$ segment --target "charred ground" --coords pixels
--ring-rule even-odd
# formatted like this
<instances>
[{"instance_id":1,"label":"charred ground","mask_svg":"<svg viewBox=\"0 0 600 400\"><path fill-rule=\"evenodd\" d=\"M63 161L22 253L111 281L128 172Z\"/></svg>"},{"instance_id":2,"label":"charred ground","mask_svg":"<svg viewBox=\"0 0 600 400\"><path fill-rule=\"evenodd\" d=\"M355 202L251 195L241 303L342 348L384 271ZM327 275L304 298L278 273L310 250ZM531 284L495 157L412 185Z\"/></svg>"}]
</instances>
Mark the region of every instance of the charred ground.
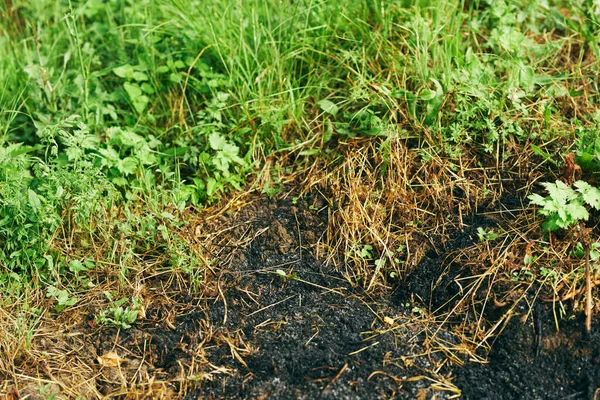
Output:
<instances>
[{"instance_id":1,"label":"charred ground","mask_svg":"<svg viewBox=\"0 0 600 400\"><path fill-rule=\"evenodd\" d=\"M583 339L581 321L561 321L557 332L551 303L538 302L532 311L526 301L536 291L532 289L511 309L510 318L506 318L509 307L499 304L487 309L480 304L490 295L481 288L468 302L477 311L457 314L462 300L457 280L474 272L456 256L478 246L476 227L497 228L507 220L490 211L503 209L501 200L464 219L464 228L449 235L452 239L428 250L414 271L383 294L372 295L317 258L331 211L326 196L317 193L268 199L260 195L246 200L242 206L214 218L199 221L192 229L197 244L206 248L214 259L212 271L205 277L204 292L184 295L181 287L189 283L156 273L144 282L148 301L144 319L127 331L97 326L91 313L87 320L66 325L62 336L49 341L42 337L34 339L36 350L66 357L74 353L95 375L87 390L115 398L132 398L143 393L152 398L338 399L415 398L450 398L461 394L466 399L507 399L594 398L600 379L600 344L598 335ZM490 339L491 352L467 338L480 315L489 328L504 318L506 328ZM34 387L23 388L18 395L34 394ZM61 370L49 365L47 371ZM49 392L60 389L50 385Z\"/></svg>"}]
</instances>

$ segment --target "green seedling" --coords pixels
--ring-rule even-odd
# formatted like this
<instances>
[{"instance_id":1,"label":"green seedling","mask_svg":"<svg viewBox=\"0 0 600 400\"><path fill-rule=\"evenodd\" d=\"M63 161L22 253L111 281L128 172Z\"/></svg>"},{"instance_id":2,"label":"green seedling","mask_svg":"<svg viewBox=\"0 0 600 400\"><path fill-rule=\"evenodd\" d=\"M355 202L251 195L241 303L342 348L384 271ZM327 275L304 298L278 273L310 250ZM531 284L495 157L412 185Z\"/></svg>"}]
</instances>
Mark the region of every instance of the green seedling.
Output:
<instances>
[{"instance_id":1,"label":"green seedling","mask_svg":"<svg viewBox=\"0 0 600 400\"><path fill-rule=\"evenodd\" d=\"M482 227L478 227L477 229L477 233L479 241L480 242L491 241L495 240L498 236L498 234L492 229L486 230L486 229Z\"/></svg>"},{"instance_id":2,"label":"green seedling","mask_svg":"<svg viewBox=\"0 0 600 400\"><path fill-rule=\"evenodd\" d=\"M577 226L577 234L582 237L583 241L582 247L586 265L586 304L585 308L586 318L585 327L587 334L591 333L592 296L591 283L591 274L592 246L589 240L590 229L585 227L585 222L590 218L589 209L600 210L600 190L584 181L578 180L574 184L575 189L558 180L554 183L542 183L549 194L546 198L536 194L528 196L532 204L540 206L539 213L545 216L546 220L543 225L544 230L549 232L561 229L567 230L571 227Z\"/></svg>"},{"instance_id":3,"label":"green seedling","mask_svg":"<svg viewBox=\"0 0 600 400\"><path fill-rule=\"evenodd\" d=\"M52 297L56 300L57 304L55 307L55 311L59 312L63 310L64 308L72 306L76 304L78 300L77 297L73 296L66 290L60 290L53 286L49 286L47 289L47 297Z\"/></svg>"},{"instance_id":4,"label":"green seedling","mask_svg":"<svg viewBox=\"0 0 600 400\"><path fill-rule=\"evenodd\" d=\"M368 259L372 259L373 257L373 247L370 245L364 245L360 253L360 256L363 258Z\"/></svg>"},{"instance_id":5,"label":"green seedling","mask_svg":"<svg viewBox=\"0 0 600 400\"><path fill-rule=\"evenodd\" d=\"M515 270L511 272L510 277L512 281L519 282L529 282L533 281L534 277L533 273L530 268L526 267L524 267L519 270Z\"/></svg>"},{"instance_id":6,"label":"green seedling","mask_svg":"<svg viewBox=\"0 0 600 400\"><path fill-rule=\"evenodd\" d=\"M129 329L131 326L137 319L141 305L139 299L135 297L131 298L132 305L130 306L123 307L124 304L130 300L127 297L113 302L113 295L108 292L104 292L105 296L109 299L110 305L108 309L100 311L100 312L96 318L96 322L100 324L114 326L121 329Z\"/></svg>"},{"instance_id":7,"label":"green seedling","mask_svg":"<svg viewBox=\"0 0 600 400\"><path fill-rule=\"evenodd\" d=\"M296 274L294 273L287 274L284 270L278 269L276 271L276 274L280 276L282 280L286 281L287 280L299 280Z\"/></svg>"}]
</instances>

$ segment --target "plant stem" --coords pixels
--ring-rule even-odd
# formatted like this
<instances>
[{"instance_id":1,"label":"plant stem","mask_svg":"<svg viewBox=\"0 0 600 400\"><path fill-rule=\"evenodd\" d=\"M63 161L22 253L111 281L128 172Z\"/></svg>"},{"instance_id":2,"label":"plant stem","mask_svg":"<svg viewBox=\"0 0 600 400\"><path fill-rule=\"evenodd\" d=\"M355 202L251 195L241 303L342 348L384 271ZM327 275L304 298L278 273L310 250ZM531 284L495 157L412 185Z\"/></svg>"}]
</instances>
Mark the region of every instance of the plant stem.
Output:
<instances>
[{"instance_id":1,"label":"plant stem","mask_svg":"<svg viewBox=\"0 0 600 400\"><path fill-rule=\"evenodd\" d=\"M587 229L583 229L583 234L585 250L586 276L586 298L585 313L586 317L585 324L586 334L589 335L591 334L591 327L592 305L592 296L591 277L590 254L589 232Z\"/></svg>"}]
</instances>

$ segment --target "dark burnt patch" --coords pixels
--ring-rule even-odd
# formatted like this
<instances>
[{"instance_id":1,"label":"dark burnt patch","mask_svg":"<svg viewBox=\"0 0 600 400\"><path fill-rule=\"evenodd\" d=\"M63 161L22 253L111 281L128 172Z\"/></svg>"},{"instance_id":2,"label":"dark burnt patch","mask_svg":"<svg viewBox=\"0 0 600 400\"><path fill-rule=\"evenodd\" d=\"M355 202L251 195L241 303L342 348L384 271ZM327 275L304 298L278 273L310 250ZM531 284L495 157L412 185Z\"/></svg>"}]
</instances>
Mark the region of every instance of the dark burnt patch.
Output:
<instances>
[{"instance_id":1,"label":"dark burnt patch","mask_svg":"<svg viewBox=\"0 0 600 400\"><path fill-rule=\"evenodd\" d=\"M223 355L237 366L235 373L221 380L199 383L187 398L200 398L345 399L374 398L414 398L418 393L431 397L434 392L426 380L405 381L411 377L422 374L421 368L429 368L432 362L417 339L420 328L414 325L402 329L407 339L398 341L398 332L390 331L381 319L381 315L405 316L411 312L388 301L370 299L359 289L352 286L333 268L314 258L310 250L325 232L328 212L325 201L310 197L306 199L293 199L274 202L263 201L235 216L236 221L252 221L244 232L260 232L246 249L233 257L227 277L226 310L223 302L214 305L209 312L213 324L217 325L226 319L227 330L237 329L244 342L255 350L244 359L244 366L229 355ZM401 357L415 360L405 365Z\"/></svg>"},{"instance_id":2,"label":"dark burnt patch","mask_svg":"<svg viewBox=\"0 0 600 400\"><path fill-rule=\"evenodd\" d=\"M456 384L462 391L465 399L592 399L597 398L600 381L600 327L596 322L593 337L585 338L583 334L583 319L579 318L569 321L560 321L557 332L551 304L540 304L536 306L532 317L524 323L517 317L513 318L493 345L489 357L489 364L470 363L456 370ZM524 304L519 310L522 314L528 312Z\"/></svg>"},{"instance_id":3,"label":"dark burnt patch","mask_svg":"<svg viewBox=\"0 0 600 400\"><path fill-rule=\"evenodd\" d=\"M452 256L478 242L478 228L501 229L512 217L508 211L502 214L490 212L517 208L522 200L512 197L480 209L476 215L464 217L463 227L450 234L446 242L435 242L417 267L389 294L374 298L346 280L335 268L314 257L315 249L326 230L329 212L326 199L317 194L300 198L258 199L237 212L221 217L209 230L226 233L213 241L217 263L213 273L213 288L200 295L181 295L175 303L155 302L146 309L146 316L125 332L103 327L91 334L88 339L96 358L116 349L125 357L119 368L102 367L97 390L106 395L120 391L124 375L130 384L144 381L144 377L153 376L169 388L168 398L247 399L308 399L449 398L454 392L436 390L431 382L453 382L467 399L499 399L592 398L600 380L600 340L597 334L588 340L582 337L583 325L581 321L560 322L560 332L556 332L551 304L540 304L526 322L520 322L527 311L525 304L520 305L504 331L496 338L489 355L482 352L478 355L489 360L489 364L469 363L459 367L448 361L443 351L432 351L432 340L440 340L447 346L460 346L460 338L452 329L465 321L455 317L441 328L435 324L429 325L423 315L438 317L451 308L458 292L455 279L473 273ZM175 292L163 276L148 283L152 290ZM484 317L492 322L501 318L507 308L489 307Z\"/></svg>"},{"instance_id":4,"label":"dark burnt patch","mask_svg":"<svg viewBox=\"0 0 600 400\"><path fill-rule=\"evenodd\" d=\"M438 244L427 252L421 261L397 286L394 291L393 300L399 304L416 301L419 305L427 308L429 312L445 312L451 308L460 288L455 282L456 279L471 272L458 263L453 262L453 258L458 252L471 246L478 240L478 228L486 229L498 229L498 221L485 214L491 208L482 208L475 214L464 218L460 229L456 229L449 234L449 240Z\"/></svg>"}]
</instances>

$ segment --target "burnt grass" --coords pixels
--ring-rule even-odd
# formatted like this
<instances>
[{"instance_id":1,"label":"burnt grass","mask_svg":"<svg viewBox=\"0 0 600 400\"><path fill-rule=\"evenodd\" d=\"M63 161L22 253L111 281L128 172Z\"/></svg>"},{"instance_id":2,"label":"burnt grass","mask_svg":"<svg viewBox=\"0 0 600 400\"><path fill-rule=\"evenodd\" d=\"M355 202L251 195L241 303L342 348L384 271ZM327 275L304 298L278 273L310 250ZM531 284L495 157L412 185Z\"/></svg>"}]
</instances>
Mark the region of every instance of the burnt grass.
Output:
<instances>
[{"instance_id":1,"label":"burnt grass","mask_svg":"<svg viewBox=\"0 0 600 400\"><path fill-rule=\"evenodd\" d=\"M125 332L104 327L91 338L96 354L104 354L116 345L144 359L148 365L144 372L169 382L172 398L306 399L449 398L456 392L443 390L445 381L454 384L466 399L593 399L600 384L600 336L582 337L583 321L561 321L560 331L556 331L551 304L538 303L531 318L524 323L516 316L495 340L485 363L471 362L464 357L463 367L447 361L443 352L433 351L426 344L432 330L414 311L420 309L432 312L439 309L457 293L452 279L462 272L459 264L445 271L444 262L449 254L474 243L477 226L492 227L495 221L475 214L466 219L467 228L456 232L448 242L428 252L414 272L398 283L391 294L374 298L348 282L332 268L315 259L313 249L325 231L329 211L325 200L318 194L297 199L259 199L235 215L222 217L218 224L232 227L218 256L222 266L218 273L218 292L202 298L181 298L177 314L168 326L163 322L170 316L168 307L157 303L149 308L146 319ZM105 378L99 390L108 395L118 388L118 379ZM449 327L436 333L448 343L458 342ZM394 318L394 326L385 323L384 317ZM243 243L229 248L227 242ZM525 304L518 309L525 313Z\"/></svg>"}]
</instances>

